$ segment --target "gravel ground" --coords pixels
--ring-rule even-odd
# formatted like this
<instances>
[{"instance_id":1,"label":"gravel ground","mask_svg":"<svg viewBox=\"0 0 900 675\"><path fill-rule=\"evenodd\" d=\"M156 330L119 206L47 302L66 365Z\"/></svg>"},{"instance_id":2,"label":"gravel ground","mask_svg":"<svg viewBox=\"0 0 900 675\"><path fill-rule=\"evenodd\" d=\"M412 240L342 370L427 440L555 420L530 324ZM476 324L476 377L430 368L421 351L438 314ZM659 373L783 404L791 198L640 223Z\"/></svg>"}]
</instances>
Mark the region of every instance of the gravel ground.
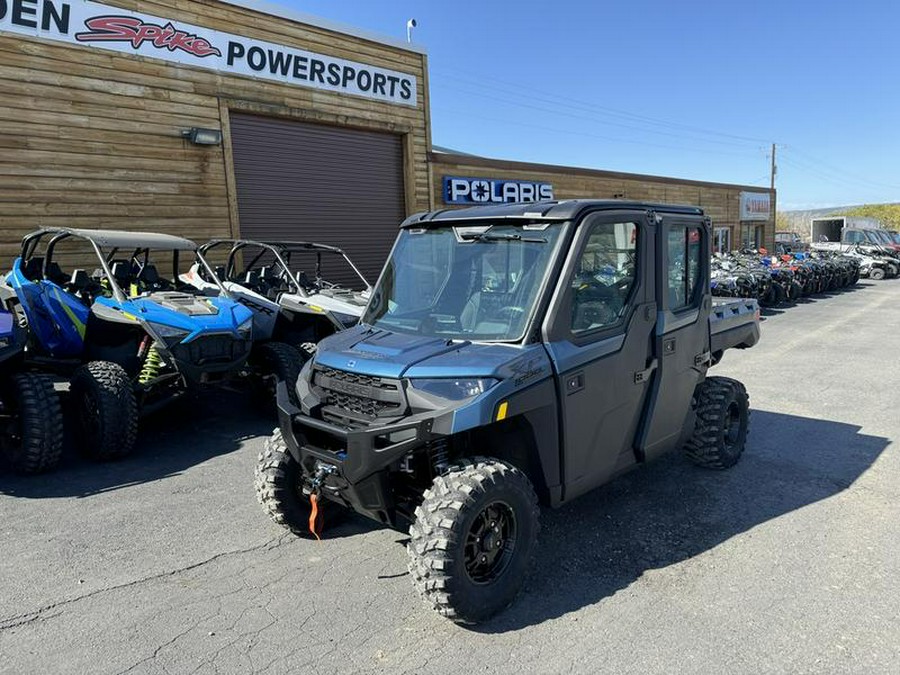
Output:
<instances>
[{"instance_id":1,"label":"gravel ground","mask_svg":"<svg viewBox=\"0 0 900 675\"><path fill-rule=\"evenodd\" d=\"M175 409L144 423L137 455L120 463L94 466L68 453L59 472L30 480L0 473L0 673L108 673L491 672L736 673L900 672L900 472L897 370L900 347L900 282L884 281L768 314L761 343L750 351L729 353L713 373L740 378L752 396L751 432L744 460L730 472L705 472L673 454L611 483L556 511L544 510L541 543L523 594L511 610L475 630L448 623L419 602L406 575L405 535L353 519L321 543L293 538L268 520L254 499L254 462L272 423L246 407L240 395L218 395L196 417Z\"/></svg>"}]
</instances>

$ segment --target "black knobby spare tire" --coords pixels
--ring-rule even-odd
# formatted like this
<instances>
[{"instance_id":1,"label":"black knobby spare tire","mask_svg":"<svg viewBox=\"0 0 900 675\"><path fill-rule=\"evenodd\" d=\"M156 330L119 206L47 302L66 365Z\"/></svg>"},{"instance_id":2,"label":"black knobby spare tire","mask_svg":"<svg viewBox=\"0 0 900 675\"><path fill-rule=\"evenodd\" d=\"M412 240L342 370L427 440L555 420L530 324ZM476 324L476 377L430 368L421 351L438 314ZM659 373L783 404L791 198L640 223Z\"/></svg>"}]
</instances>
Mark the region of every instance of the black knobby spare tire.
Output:
<instances>
[{"instance_id":1,"label":"black knobby spare tire","mask_svg":"<svg viewBox=\"0 0 900 675\"><path fill-rule=\"evenodd\" d=\"M683 449L689 459L700 466L716 469L726 469L737 463L743 452L748 431L749 417L749 397L743 384L733 379L722 377L708 377L699 388L698 396L696 425L692 436Z\"/></svg>"},{"instance_id":2,"label":"black knobby spare tire","mask_svg":"<svg viewBox=\"0 0 900 675\"><path fill-rule=\"evenodd\" d=\"M20 474L34 474L48 471L56 467L61 457L63 446L63 423L60 402L52 381L44 376L32 373L19 373L12 377L7 388L7 400L14 418L11 432L3 440L3 449L13 469Z\"/></svg>"},{"instance_id":3,"label":"black knobby spare tire","mask_svg":"<svg viewBox=\"0 0 900 675\"><path fill-rule=\"evenodd\" d=\"M476 457L453 467L435 479L415 513L415 519L410 528L409 569L415 587L430 605L442 615L459 623L474 623L485 620L511 604L522 586L539 531L539 509L532 485L523 473L507 463L490 458Z\"/></svg>"},{"instance_id":4,"label":"black knobby spare tire","mask_svg":"<svg viewBox=\"0 0 900 675\"><path fill-rule=\"evenodd\" d=\"M96 460L110 460L125 457L133 451L137 435L138 423L138 407L132 383L126 371L116 363L95 360L80 367L75 372L71 381L70 390L74 405L78 433L75 441L85 455Z\"/></svg>"}]
</instances>

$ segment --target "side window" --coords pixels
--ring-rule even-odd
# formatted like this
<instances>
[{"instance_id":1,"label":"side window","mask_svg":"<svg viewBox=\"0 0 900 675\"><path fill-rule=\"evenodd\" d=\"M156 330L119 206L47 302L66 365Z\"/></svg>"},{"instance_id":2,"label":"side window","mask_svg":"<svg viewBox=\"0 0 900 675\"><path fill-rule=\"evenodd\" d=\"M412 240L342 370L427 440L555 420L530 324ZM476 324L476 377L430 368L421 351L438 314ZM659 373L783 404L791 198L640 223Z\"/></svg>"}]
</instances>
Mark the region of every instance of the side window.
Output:
<instances>
[{"instance_id":1,"label":"side window","mask_svg":"<svg viewBox=\"0 0 900 675\"><path fill-rule=\"evenodd\" d=\"M626 314L629 297L634 287L637 276L638 227L634 222L620 223L599 223L593 226L576 268L571 284L572 299L571 330L575 335L612 326L618 323Z\"/></svg>"},{"instance_id":2,"label":"side window","mask_svg":"<svg viewBox=\"0 0 900 675\"><path fill-rule=\"evenodd\" d=\"M699 287L701 276L701 268L703 239L699 227L674 226L668 232L668 265L667 274L669 309L675 311L689 307L702 295L699 291Z\"/></svg>"}]
</instances>

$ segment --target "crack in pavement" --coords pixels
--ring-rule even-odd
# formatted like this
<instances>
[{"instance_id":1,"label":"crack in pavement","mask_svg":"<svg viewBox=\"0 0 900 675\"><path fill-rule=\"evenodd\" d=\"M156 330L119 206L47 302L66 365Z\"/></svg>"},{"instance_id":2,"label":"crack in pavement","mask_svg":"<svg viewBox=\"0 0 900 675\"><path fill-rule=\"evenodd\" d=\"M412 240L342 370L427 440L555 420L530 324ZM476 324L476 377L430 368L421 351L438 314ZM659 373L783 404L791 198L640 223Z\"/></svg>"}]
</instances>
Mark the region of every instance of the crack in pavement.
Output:
<instances>
[{"instance_id":1,"label":"crack in pavement","mask_svg":"<svg viewBox=\"0 0 900 675\"><path fill-rule=\"evenodd\" d=\"M48 617L43 615L52 610L62 608L99 595L140 585L146 583L188 572L227 557L246 554L262 550L273 550L279 548L287 542L294 542L299 540L287 533L256 546L219 553L207 559L180 568L159 573L128 582L98 589L86 594L47 605L36 610L15 616L0 619L0 632L23 626L38 621L47 620L60 616L63 612L58 612Z\"/></svg>"}]
</instances>

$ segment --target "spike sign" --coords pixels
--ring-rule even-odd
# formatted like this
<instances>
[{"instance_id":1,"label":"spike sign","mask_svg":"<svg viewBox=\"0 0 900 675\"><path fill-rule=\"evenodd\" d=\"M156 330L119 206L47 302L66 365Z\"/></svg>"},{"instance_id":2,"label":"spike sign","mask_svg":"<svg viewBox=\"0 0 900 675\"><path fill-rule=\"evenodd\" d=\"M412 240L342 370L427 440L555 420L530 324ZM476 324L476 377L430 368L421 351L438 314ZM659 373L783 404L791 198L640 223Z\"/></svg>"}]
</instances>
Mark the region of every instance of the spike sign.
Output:
<instances>
[{"instance_id":1,"label":"spike sign","mask_svg":"<svg viewBox=\"0 0 900 675\"><path fill-rule=\"evenodd\" d=\"M0 0L0 33L10 33L140 56L233 74L266 79L287 84L337 92L413 107L417 105L417 84L415 76L383 68L244 37L83 0Z\"/></svg>"}]
</instances>

